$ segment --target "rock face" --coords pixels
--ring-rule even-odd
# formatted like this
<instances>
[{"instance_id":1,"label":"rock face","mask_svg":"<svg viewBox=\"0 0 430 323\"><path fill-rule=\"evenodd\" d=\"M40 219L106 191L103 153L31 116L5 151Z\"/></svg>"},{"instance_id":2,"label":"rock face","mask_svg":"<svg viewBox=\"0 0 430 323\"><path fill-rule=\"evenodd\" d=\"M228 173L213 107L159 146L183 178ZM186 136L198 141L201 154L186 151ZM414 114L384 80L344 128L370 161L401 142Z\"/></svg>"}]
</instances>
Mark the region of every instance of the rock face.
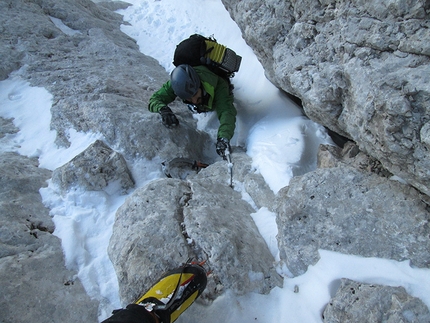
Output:
<instances>
[{"instance_id":1,"label":"rock face","mask_svg":"<svg viewBox=\"0 0 430 323\"><path fill-rule=\"evenodd\" d=\"M422 194L409 186L369 173L362 172L350 167L345 166L318 170L292 179L289 186L278 193L278 241L281 259L285 261L291 272L295 275L303 274L309 265L316 263L319 258L318 249L325 249L350 254L399 260L410 259L415 266L430 268L430 256L428 252L430 246L430 232L428 207L422 200Z\"/></svg>"},{"instance_id":2,"label":"rock face","mask_svg":"<svg viewBox=\"0 0 430 323\"><path fill-rule=\"evenodd\" d=\"M317 168L329 168L347 165L356 168L365 172L371 172L383 177L389 178L394 176L384 168L378 160L360 151L357 145L352 142L348 142L344 144L343 150L336 146L324 145L320 145L317 157Z\"/></svg>"},{"instance_id":3,"label":"rock face","mask_svg":"<svg viewBox=\"0 0 430 323\"><path fill-rule=\"evenodd\" d=\"M209 285L202 296L207 299L214 299L226 289L230 289L240 295L251 291L267 293L275 286L282 286L282 280L273 267L274 259L249 214L254 212L250 205L242 199L240 194L227 186L227 178L222 177L213 178L211 174L225 172L225 162L217 162L186 181L175 179L162 179L155 181L136 191L117 212L115 225L109 248L109 253L118 274L122 299L129 302L137 298L140 291L135 286L150 286L160 273L190 258L207 260L207 264L213 272ZM240 163L237 157L235 164Z\"/></svg>"},{"instance_id":4,"label":"rock face","mask_svg":"<svg viewBox=\"0 0 430 323\"><path fill-rule=\"evenodd\" d=\"M46 185L46 181L50 176L52 172L39 168L37 159L31 159L12 153L2 153L0 157L1 174L0 179L0 228L0 280L2 288L2 295L0 302L1 322L32 322L37 317L37 322L76 322L80 321L97 322L97 302L90 299L79 280L75 279L75 273L66 269L64 265L64 260L60 240L52 234L54 230L54 225L49 214L49 210L44 207L38 189Z\"/></svg>"},{"instance_id":5,"label":"rock face","mask_svg":"<svg viewBox=\"0 0 430 323\"><path fill-rule=\"evenodd\" d=\"M17 74L30 81L33 86L42 86L55 96L52 108L52 128L57 131L57 145L68 146L68 130L72 128L81 132L94 131L103 134L110 146L121 151L128 157L153 158L158 155L162 159L172 157L171 151L176 151L177 156L186 157L190 154L200 159L207 158L198 147L212 144L208 136L202 133L196 137L193 118L182 108L178 111L175 104L170 105L183 125L177 132L166 129L158 121L160 116L148 111L147 106L150 96L169 78L166 72L156 60L140 53L136 42L121 32L119 28L123 17L88 0L65 0L55 3L49 0L21 1L2 1L9 10L0 14L3 38L2 49L7 53L4 66L25 67ZM72 29L67 33L63 32L51 19L61 20L61 28ZM3 80L11 70L7 69L0 77ZM24 25L20 24L23 20L28 22Z\"/></svg>"},{"instance_id":6,"label":"rock face","mask_svg":"<svg viewBox=\"0 0 430 323\"><path fill-rule=\"evenodd\" d=\"M226 162L215 162L212 138L195 129L195 121L181 105L171 104L182 125L176 129L167 129L161 125L160 116L147 111L148 98L169 76L155 60L140 53L136 43L118 30L123 18L111 11L128 5L122 2L94 3L88 0L0 0L0 54L2 58L0 80L6 79L12 71L35 86L44 86L53 96L51 128L57 131L58 146L69 146L69 129L101 133L106 141L96 142L83 153L53 172L38 168L37 160L2 152L0 158L2 168L1 183L0 276L3 296L0 311L5 322L29 322L36 316L38 322L96 322L97 302L89 299L74 272L66 270L59 241L52 233L54 228L47 209L43 207L38 191L50 177L64 192L77 185L86 190L102 190L117 182L125 192L134 184L124 159L150 159L193 158L212 165L185 178L158 179L135 191L118 211L109 251L118 276L122 301L128 303L162 272L192 257L207 259L213 276L203 298L211 300L228 288L239 294L256 291L264 294L283 283L273 267L274 259L249 215L264 206L277 214L280 256L294 275L299 275L318 260L318 248L353 254L401 260L410 259L415 266L429 268L429 202L429 168L430 129L429 120L429 66L428 1L298 1L223 0L242 30L244 36L260 58L270 79L281 88L302 99L307 115L329 128L356 141L340 151L334 147L322 147L319 156L319 170L295 178L276 195L269 189L261 175L253 171L251 158L234 146L233 178L237 191L230 188ZM403 293L391 292L404 306L391 306L379 291L371 296L393 312L392 319L427 317L418 305L409 313L409 304L418 304ZM19 131L11 122L0 118L0 137ZM345 308L334 300L326 310L326 319L340 317L336 308ZM344 281L338 298L347 298L348 288L369 289ZM391 180L396 174L417 188ZM242 191L253 203L246 202L238 191ZM369 308L369 304L357 303L360 308ZM18 305L26 299L25 310Z\"/></svg>"},{"instance_id":7,"label":"rock face","mask_svg":"<svg viewBox=\"0 0 430 323\"><path fill-rule=\"evenodd\" d=\"M356 322L400 322L404 323L409 322L417 323L430 321L430 313L428 308L421 300L408 295L403 287L393 287L377 285L371 285L363 284L346 279L341 279L341 285L335 296L329 303L325 309L323 314L324 322L329 323Z\"/></svg>"},{"instance_id":8,"label":"rock face","mask_svg":"<svg viewBox=\"0 0 430 323\"><path fill-rule=\"evenodd\" d=\"M116 182L119 186L119 189L125 194L130 189L134 187L134 182L131 173L128 168L124 157L120 154L114 151L102 141L98 140L88 148L65 165L56 169L53 173L52 177L52 181L64 191L77 186L89 191L96 191L105 189L108 185Z\"/></svg>"},{"instance_id":9,"label":"rock face","mask_svg":"<svg viewBox=\"0 0 430 323\"><path fill-rule=\"evenodd\" d=\"M268 78L281 89L300 98L307 116L334 131L355 141L362 150L378 160L392 173L402 178L426 194L430 195L429 121L430 93L430 35L429 2L424 0L414 0L403 2L393 0L375 1L307 1L253 0L249 1L221 0L243 32L243 37L253 49L264 67Z\"/></svg>"}]
</instances>

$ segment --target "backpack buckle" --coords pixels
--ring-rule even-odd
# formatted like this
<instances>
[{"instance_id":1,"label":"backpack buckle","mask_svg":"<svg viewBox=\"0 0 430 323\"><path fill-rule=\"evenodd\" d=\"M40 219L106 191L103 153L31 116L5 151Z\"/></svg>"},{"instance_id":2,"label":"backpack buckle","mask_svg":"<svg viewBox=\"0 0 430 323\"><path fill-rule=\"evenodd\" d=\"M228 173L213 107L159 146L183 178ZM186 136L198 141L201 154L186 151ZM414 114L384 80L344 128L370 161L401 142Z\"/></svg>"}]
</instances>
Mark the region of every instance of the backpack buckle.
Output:
<instances>
[{"instance_id":1,"label":"backpack buckle","mask_svg":"<svg viewBox=\"0 0 430 323\"><path fill-rule=\"evenodd\" d=\"M193 104L187 104L189 110L194 114L198 114L199 112L199 110L197 106Z\"/></svg>"}]
</instances>

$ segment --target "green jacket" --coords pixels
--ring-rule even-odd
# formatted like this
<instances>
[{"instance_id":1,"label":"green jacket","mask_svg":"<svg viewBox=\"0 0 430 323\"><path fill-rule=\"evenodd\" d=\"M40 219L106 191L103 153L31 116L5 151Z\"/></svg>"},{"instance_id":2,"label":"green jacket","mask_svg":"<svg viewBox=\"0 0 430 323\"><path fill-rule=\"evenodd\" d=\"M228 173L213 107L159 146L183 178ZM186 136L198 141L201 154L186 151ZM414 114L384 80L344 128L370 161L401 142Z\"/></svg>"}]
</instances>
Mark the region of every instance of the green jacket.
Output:
<instances>
[{"instance_id":1,"label":"green jacket","mask_svg":"<svg viewBox=\"0 0 430 323\"><path fill-rule=\"evenodd\" d=\"M206 66L198 66L193 67L199 76L205 90L210 95L206 109L209 111L216 111L220 124L217 134L218 138L225 138L229 140L233 137L237 112L233 104L234 98L230 91L228 82L226 80L212 72ZM153 94L149 101L148 109L152 112L158 112L163 107L174 101L176 97L169 81L167 81L158 91Z\"/></svg>"}]
</instances>

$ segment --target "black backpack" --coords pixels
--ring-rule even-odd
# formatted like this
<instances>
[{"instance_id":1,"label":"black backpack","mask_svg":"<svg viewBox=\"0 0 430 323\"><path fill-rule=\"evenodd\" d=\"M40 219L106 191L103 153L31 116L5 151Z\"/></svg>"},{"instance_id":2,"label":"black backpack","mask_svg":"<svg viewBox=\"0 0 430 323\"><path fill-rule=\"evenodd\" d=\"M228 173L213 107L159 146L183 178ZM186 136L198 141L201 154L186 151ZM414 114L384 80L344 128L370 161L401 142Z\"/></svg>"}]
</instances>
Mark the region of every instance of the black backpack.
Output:
<instances>
[{"instance_id":1,"label":"black backpack","mask_svg":"<svg viewBox=\"0 0 430 323\"><path fill-rule=\"evenodd\" d=\"M223 45L218 43L215 38L211 37L208 38L198 34L194 34L189 37L178 44L175 50L173 64L176 66L183 64L187 64L193 66L204 65L218 75L227 78L233 77L235 72L238 72L241 63L242 57L238 55L232 50Z\"/></svg>"}]
</instances>

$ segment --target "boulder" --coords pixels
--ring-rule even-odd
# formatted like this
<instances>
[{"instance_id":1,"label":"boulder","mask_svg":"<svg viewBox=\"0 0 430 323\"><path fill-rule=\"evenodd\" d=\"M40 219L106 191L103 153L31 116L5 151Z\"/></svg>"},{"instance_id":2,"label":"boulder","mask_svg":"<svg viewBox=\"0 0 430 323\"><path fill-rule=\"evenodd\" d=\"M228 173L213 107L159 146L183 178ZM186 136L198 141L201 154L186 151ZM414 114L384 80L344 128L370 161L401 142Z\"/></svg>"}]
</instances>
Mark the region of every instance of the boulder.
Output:
<instances>
[{"instance_id":1,"label":"boulder","mask_svg":"<svg viewBox=\"0 0 430 323\"><path fill-rule=\"evenodd\" d=\"M8 134L13 134L18 132L19 130L13 123L12 121L14 120L10 119L5 119L0 117L0 139L5 137Z\"/></svg>"},{"instance_id":2,"label":"boulder","mask_svg":"<svg viewBox=\"0 0 430 323\"><path fill-rule=\"evenodd\" d=\"M250 292L268 293L274 286L282 286L282 280L274 268L274 259L250 215L254 211L250 205L242 199L240 194L228 186L227 175L214 180L210 174L226 171L226 162L218 162L201 171L185 181L178 179L162 179L149 183L144 187L135 191L117 211L114 230L109 246L109 254L116 270L119 281L121 298L124 303L130 302L152 284L157 275L184 262L189 258L201 261L206 260L206 264L212 271L207 288L202 298L213 300L227 288L240 295Z\"/></svg>"},{"instance_id":3,"label":"boulder","mask_svg":"<svg viewBox=\"0 0 430 323\"><path fill-rule=\"evenodd\" d=\"M134 188L134 182L131 173L128 168L125 160L122 155L114 151L101 140L97 140L84 151L72 159L71 161L55 170L52 175L52 181L64 192L73 187L79 187L84 190L95 191L106 189L108 185L118 185L120 191L125 195L129 189Z\"/></svg>"},{"instance_id":4,"label":"boulder","mask_svg":"<svg viewBox=\"0 0 430 323\"><path fill-rule=\"evenodd\" d=\"M410 296L403 287L395 287L361 283L346 279L342 279L340 286L336 293L324 310L323 315L323 322L328 323L341 323L346 322L355 323L364 322L375 323L379 322L400 323L418 323L430 321L430 313L428 308L420 299Z\"/></svg>"},{"instance_id":5,"label":"boulder","mask_svg":"<svg viewBox=\"0 0 430 323\"><path fill-rule=\"evenodd\" d=\"M262 207L266 207L271 210L273 210L274 206L273 202L275 198L275 195L266 182L261 174L257 170L252 167L252 160L241 147L232 147L231 160L233 165L232 170L233 186L238 185L238 189L243 188L246 193L249 194L250 199L257 209ZM227 161L221 163L216 167L210 167L203 170L204 177L223 184L226 185L230 183L230 178Z\"/></svg>"},{"instance_id":6,"label":"boulder","mask_svg":"<svg viewBox=\"0 0 430 323\"><path fill-rule=\"evenodd\" d=\"M391 259L401 261L409 259L414 266L426 268L430 268L430 257L428 251L430 247L430 216L428 205L424 202L425 196L413 188L397 181L382 177L370 172L363 172L349 166L341 166L333 168L321 169L292 179L288 187L281 189L277 197L277 221L279 232L277 236L281 260L285 262L293 275L303 274L309 265L315 264L319 260L318 248L348 254Z\"/></svg>"}]
</instances>

